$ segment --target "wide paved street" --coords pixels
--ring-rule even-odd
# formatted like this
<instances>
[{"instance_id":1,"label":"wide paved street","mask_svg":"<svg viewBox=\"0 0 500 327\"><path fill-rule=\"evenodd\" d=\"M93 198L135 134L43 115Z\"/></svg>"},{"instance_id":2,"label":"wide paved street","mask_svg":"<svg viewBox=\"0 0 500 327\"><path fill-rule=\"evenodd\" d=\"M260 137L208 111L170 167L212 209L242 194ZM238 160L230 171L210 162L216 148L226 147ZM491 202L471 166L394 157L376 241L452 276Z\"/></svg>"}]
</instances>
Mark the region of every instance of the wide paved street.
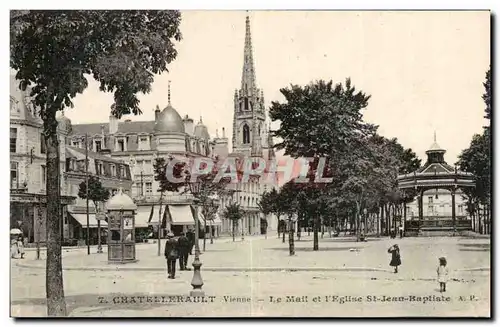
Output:
<instances>
[{"instance_id":1,"label":"wide paved street","mask_svg":"<svg viewBox=\"0 0 500 327\"><path fill-rule=\"evenodd\" d=\"M359 243L347 238L320 239L320 251L312 252L312 235L296 243L297 256L288 256L288 243L283 244L275 235L267 237L246 237L243 242L240 238L234 243L229 239L216 240L214 244L207 244L207 251L201 255L205 297L202 303L192 303L201 299L187 297L191 288L192 271L179 272L175 281L166 278L164 257L157 257L157 244L142 244L137 246L137 263L122 265L111 265L106 262L107 254L87 256L86 249L65 250L63 259L65 291L70 316L145 316L149 317L168 316L186 317L207 316L489 316L490 288L490 240L469 238L436 238L372 239L368 242ZM13 260L11 266L12 316L45 316L45 260L35 260L35 252L30 251L25 260ZM451 277L445 297L441 297L435 275L439 256L447 256ZM403 263L398 274L394 274L388 265L390 258L386 248L395 243L400 245Z\"/></svg>"}]
</instances>

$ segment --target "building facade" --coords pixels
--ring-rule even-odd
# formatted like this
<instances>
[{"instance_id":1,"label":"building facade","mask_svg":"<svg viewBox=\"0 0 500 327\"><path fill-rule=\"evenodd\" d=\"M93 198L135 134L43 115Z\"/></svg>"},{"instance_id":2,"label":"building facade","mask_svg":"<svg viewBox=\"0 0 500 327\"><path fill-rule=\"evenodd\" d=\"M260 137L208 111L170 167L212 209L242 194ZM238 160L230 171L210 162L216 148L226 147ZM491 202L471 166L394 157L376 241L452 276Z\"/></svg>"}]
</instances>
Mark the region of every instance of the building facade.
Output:
<instances>
[{"instance_id":1,"label":"building facade","mask_svg":"<svg viewBox=\"0 0 500 327\"><path fill-rule=\"evenodd\" d=\"M194 124L194 120L186 115L182 118L178 112L172 105L169 85L167 106L161 111L158 105L155 110L155 119L151 121L133 121L129 120L121 121L111 115L108 123L86 124L75 124L68 140L69 144L77 148L82 146L81 140L86 136L90 141L95 152L106 153L115 160L126 162L130 167L130 175L132 183L131 195L138 206L136 218L136 227L145 228L161 224L164 230L172 230L178 234L194 223L193 214L190 207L192 203L192 197L168 192L162 196L159 190L159 182L154 179L154 163L156 158L171 156L178 159L190 159L199 157L212 158L216 156L228 156L228 140L225 135L225 128L222 129L222 137L211 138L201 116L197 124Z\"/></svg>"},{"instance_id":2,"label":"building facade","mask_svg":"<svg viewBox=\"0 0 500 327\"><path fill-rule=\"evenodd\" d=\"M19 87L19 82L12 73L10 79L10 226L21 230L28 243L45 242L46 238L46 183L47 179L46 158L46 150L43 131L43 122L36 107L31 103L30 90L22 91ZM82 230L86 230L86 202L78 197L78 189L80 184L86 180L85 161L85 150L74 148L67 144L69 136L72 132L71 122L63 113L58 118L58 127L57 131L59 140L60 166L61 224L61 233L63 244L71 239L84 239ZM127 164L90 151L86 154L89 160L88 175L99 177L104 187L112 191L120 188L131 191L131 178L125 174L110 176L95 170L110 162L117 167L118 171L130 172ZM91 203L91 223L95 221L95 209ZM90 225L91 232L97 227L95 222ZM85 215L85 221L80 217Z\"/></svg>"}]
</instances>

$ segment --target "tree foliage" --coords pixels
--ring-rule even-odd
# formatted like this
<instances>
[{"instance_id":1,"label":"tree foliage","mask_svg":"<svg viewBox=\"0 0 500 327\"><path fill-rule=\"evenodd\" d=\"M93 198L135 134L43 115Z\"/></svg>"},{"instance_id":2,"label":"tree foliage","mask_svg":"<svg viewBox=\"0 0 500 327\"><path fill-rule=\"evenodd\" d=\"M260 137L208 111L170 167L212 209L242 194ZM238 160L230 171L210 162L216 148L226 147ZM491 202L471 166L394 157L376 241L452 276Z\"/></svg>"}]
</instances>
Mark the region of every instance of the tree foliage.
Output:
<instances>
[{"instance_id":1,"label":"tree foliage","mask_svg":"<svg viewBox=\"0 0 500 327\"><path fill-rule=\"evenodd\" d=\"M375 127L362 121L362 109L366 108L371 97L360 91L356 92L355 87L351 83L350 79L346 79L345 86L340 83L334 86L332 81L327 82L322 80L304 86L292 85L288 88L282 88L280 91L285 98L285 103L273 101L269 112L271 119L280 121L280 127L273 135L283 140L276 144L276 149L285 149L285 155L289 155L295 158L300 157L314 157L318 155L336 157L348 152L352 146L357 146L358 135L368 135L374 132Z\"/></svg>"},{"instance_id":2,"label":"tree foliage","mask_svg":"<svg viewBox=\"0 0 500 327\"><path fill-rule=\"evenodd\" d=\"M226 206L222 214L224 218L229 219L232 223L232 233L233 241L235 240L235 236L236 226L241 219L243 218L244 214L239 204L235 203L231 203L227 206Z\"/></svg>"},{"instance_id":3,"label":"tree foliage","mask_svg":"<svg viewBox=\"0 0 500 327\"><path fill-rule=\"evenodd\" d=\"M486 73L485 82L483 83L484 89L485 87L485 92L482 96L483 101L484 101L486 106L485 109L485 118L489 119L490 121L491 117L491 104L492 100L491 87L491 66Z\"/></svg>"},{"instance_id":4,"label":"tree foliage","mask_svg":"<svg viewBox=\"0 0 500 327\"><path fill-rule=\"evenodd\" d=\"M88 189L88 199L93 202L97 211L99 202L103 203L109 199L111 193L107 189L102 186L102 184L98 178L94 176L89 176L88 181L89 188ZM87 199L87 183L84 181L79 184L78 196L83 199Z\"/></svg>"},{"instance_id":5,"label":"tree foliage","mask_svg":"<svg viewBox=\"0 0 500 327\"><path fill-rule=\"evenodd\" d=\"M395 139L388 139L376 133L377 127L362 120L362 111L367 108L370 97L361 91L357 91L348 78L343 86L340 82L333 87L333 82L318 81L302 87L296 85L280 90L286 99L284 103L273 102L270 111L271 119L280 121L280 129L273 134L283 140L277 146L293 157L313 157L305 183L286 183L280 191L280 201L285 210L295 210L308 225L312 221L315 227L315 241L312 249L317 249L317 233L320 219L332 223L339 219L339 215L355 215L357 223L364 208L374 213L381 206L388 202L398 206L406 197L409 202L414 194L401 194L397 187L397 175L415 171L420 167L421 161L411 149L406 149ZM317 183L314 178L318 173L334 179L328 183ZM319 172L319 157L326 159L325 171Z\"/></svg>"},{"instance_id":6,"label":"tree foliage","mask_svg":"<svg viewBox=\"0 0 500 327\"><path fill-rule=\"evenodd\" d=\"M86 75L90 75L100 83L100 90L114 93L115 106L111 112L118 118L126 114L141 114L137 93L149 93L154 76L167 70L167 65L178 55L173 42L181 40L181 34L178 28L180 21L179 11L153 10L118 11L114 10L44 10L31 12L19 16L11 17L11 67L17 71L16 78L20 80L21 90L32 85L31 94L46 126L46 133L53 131L58 123L49 119L65 107L72 107L72 99L78 94L83 92L88 85Z\"/></svg>"},{"instance_id":7,"label":"tree foliage","mask_svg":"<svg viewBox=\"0 0 500 327\"><path fill-rule=\"evenodd\" d=\"M491 133L488 125L481 134L474 135L468 148L463 150L459 156L457 164L460 170L473 173L475 177L476 184L474 189L465 189L463 190L471 207L473 203L489 203L491 195L491 190L492 186L491 181ZM485 103L485 118L491 119L491 67L486 73L485 81L483 84L486 92L481 96Z\"/></svg>"}]
</instances>

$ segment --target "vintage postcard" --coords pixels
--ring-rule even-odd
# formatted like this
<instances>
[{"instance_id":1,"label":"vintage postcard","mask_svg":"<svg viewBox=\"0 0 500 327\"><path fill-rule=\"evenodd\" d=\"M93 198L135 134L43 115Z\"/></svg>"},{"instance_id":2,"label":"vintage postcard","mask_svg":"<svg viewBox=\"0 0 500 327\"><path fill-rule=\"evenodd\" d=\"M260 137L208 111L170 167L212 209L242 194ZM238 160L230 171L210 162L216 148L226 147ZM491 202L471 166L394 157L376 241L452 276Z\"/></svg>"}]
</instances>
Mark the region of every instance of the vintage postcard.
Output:
<instances>
[{"instance_id":1,"label":"vintage postcard","mask_svg":"<svg viewBox=\"0 0 500 327\"><path fill-rule=\"evenodd\" d=\"M12 317L389 317L491 317L491 94L491 11L276 11L76 10L70 11L10 10L10 313Z\"/></svg>"}]
</instances>

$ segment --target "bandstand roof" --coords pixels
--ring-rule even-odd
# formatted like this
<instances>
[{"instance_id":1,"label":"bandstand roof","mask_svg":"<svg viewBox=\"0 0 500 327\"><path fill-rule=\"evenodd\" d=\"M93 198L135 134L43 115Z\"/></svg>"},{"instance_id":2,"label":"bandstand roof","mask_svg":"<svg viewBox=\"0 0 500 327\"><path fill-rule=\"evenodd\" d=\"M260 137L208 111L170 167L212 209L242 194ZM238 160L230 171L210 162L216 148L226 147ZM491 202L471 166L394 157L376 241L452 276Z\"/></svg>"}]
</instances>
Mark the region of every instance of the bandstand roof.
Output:
<instances>
[{"instance_id":1,"label":"bandstand roof","mask_svg":"<svg viewBox=\"0 0 500 327\"><path fill-rule=\"evenodd\" d=\"M439 146L436 141L436 137L434 134L434 142L426 153L428 156L428 160L424 166L412 173L399 175L398 178L398 188L403 190L406 189L418 189L423 190L435 188L452 188L475 187L475 176L471 173L461 171L445 162L443 156L446 151ZM434 155L439 152L441 154Z\"/></svg>"}]
</instances>

